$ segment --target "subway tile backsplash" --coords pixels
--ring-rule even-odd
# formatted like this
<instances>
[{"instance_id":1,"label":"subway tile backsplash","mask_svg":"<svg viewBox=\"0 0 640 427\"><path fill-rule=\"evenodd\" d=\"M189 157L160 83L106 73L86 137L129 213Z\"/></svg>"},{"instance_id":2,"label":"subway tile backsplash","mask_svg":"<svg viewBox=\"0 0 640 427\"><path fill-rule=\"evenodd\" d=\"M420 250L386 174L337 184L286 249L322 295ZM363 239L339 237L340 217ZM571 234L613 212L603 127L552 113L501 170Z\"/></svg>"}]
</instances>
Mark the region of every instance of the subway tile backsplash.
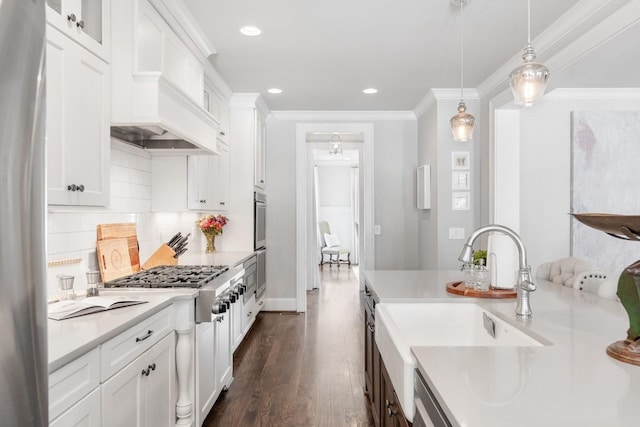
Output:
<instances>
[{"instance_id":1,"label":"subway tile backsplash","mask_svg":"<svg viewBox=\"0 0 640 427\"><path fill-rule=\"evenodd\" d=\"M166 242L172 235L179 231L185 234L190 232L195 234L195 222L200 215L195 212L169 213L159 213L151 212L151 156L143 150L132 147L118 140L112 139L111 148L110 205L107 209L80 208L76 209L52 208L48 211L47 238L47 252L49 261L81 258L83 266L95 265L96 235L96 226L101 223L135 222L137 226L141 262L145 261L157 248L162 242ZM49 295L57 293L57 283L48 283ZM83 289L84 277L76 277L79 289Z\"/></svg>"}]
</instances>

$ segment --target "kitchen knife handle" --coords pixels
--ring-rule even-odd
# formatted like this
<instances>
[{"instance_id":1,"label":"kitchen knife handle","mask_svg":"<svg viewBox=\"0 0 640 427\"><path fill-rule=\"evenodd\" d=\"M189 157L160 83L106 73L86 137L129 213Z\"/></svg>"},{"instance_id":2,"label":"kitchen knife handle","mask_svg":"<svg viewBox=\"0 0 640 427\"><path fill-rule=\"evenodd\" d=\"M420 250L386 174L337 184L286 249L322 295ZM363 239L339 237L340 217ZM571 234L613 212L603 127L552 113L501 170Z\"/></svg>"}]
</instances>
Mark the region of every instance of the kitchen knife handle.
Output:
<instances>
[{"instance_id":1,"label":"kitchen knife handle","mask_svg":"<svg viewBox=\"0 0 640 427\"><path fill-rule=\"evenodd\" d=\"M153 333L153 331L152 330L148 330L147 334L141 337L136 337L136 342L141 342L145 340L150 337Z\"/></svg>"}]
</instances>

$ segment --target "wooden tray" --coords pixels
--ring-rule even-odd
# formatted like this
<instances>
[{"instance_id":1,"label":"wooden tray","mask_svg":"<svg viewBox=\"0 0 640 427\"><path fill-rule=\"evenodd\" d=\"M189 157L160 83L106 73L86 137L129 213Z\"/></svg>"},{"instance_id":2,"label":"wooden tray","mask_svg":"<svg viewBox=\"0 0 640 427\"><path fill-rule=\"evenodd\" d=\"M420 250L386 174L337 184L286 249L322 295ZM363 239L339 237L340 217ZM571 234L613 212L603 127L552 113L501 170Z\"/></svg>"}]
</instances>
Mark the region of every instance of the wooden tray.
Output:
<instances>
[{"instance_id":1,"label":"wooden tray","mask_svg":"<svg viewBox=\"0 0 640 427\"><path fill-rule=\"evenodd\" d=\"M487 291L479 291L470 288L466 288L463 281L454 281L446 284L446 288L447 292L458 295L477 298L486 298L497 299L516 298L517 293L515 289L491 289Z\"/></svg>"}]
</instances>

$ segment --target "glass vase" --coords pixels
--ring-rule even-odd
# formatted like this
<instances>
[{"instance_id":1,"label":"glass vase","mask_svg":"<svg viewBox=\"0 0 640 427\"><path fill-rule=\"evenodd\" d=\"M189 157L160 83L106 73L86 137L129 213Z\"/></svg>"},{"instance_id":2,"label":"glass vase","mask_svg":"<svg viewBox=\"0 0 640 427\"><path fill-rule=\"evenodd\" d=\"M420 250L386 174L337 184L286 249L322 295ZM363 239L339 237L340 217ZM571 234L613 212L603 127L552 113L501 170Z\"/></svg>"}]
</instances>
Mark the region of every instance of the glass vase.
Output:
<instances>
[{"instance_id":1,"label":"glass vase","mask_svg":"<svg viewBox=\"0 0 640 427\"><path fill-rule=\"evenodd\" d=\"M215 239L216 235L212 233L204 233L204 234L206 238L206 247L205 251L206 253L210 253L215 252L216 248L215 247Z\"/></svg>"}]
</instances>

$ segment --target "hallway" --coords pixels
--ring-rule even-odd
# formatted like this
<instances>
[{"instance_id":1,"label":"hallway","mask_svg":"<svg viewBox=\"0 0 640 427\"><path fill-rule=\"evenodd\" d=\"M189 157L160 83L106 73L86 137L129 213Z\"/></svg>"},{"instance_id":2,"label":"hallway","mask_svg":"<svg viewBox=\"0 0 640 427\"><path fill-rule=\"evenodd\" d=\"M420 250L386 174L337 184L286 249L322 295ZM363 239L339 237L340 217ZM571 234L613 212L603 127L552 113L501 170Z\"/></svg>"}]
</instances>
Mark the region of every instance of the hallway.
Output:
<instances>
[{"instance_id":1,"label":"hallway","mask_svg":"<svg viewBox=\"0 0 640 427\"><path fill-rule=\"evenodd\" d=\"M373 426L366 396L363 392L364 379L363 354L363 315L357 277L351 268L324 265L320 272L321 288L307 292L308 313L260 313L249 335L234 354L234 380L229 390L222 394L203 425L208 427L219 426Z\"/></svg>"}]
</instances>

